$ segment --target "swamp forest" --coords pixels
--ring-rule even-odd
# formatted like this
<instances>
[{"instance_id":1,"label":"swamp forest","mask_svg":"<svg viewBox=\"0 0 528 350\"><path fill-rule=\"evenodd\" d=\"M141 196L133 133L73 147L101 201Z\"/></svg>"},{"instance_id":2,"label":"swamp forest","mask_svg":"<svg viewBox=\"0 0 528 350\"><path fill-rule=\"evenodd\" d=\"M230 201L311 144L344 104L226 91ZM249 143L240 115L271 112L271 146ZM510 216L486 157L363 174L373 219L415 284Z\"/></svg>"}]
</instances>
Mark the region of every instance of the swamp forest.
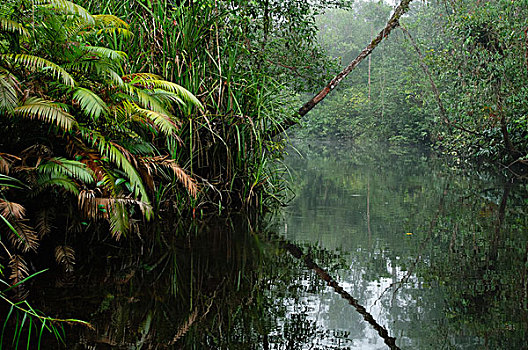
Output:
<instances>
[{"instance_id":1,"label":"swamp forest","mask_svg":"<svg viewBox=\"0 0 528 350\"><path fill-rule=\"evenodd\" d=\"M528 349L528 0L3 0L0 4L0 349Z\"/></svg>"}]
</instances>

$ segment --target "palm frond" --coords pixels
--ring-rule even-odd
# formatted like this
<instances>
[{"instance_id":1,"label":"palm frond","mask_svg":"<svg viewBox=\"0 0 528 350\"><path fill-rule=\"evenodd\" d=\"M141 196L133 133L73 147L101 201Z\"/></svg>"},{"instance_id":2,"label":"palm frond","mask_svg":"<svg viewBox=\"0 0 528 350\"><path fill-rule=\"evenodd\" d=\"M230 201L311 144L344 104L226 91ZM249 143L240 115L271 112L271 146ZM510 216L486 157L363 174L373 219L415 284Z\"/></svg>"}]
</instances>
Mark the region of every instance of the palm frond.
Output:
<instances>
[{"instance_id":1,"label":"palm frond","mask_svg":"<svg viewBox=\"0 0 528 350\"><path fill-rule=\"evenodd\" d=\"M147 80L151 79L154 80L158 80L163 79L159 75L152 73L148 73L142 72L144 73L134 73L126 75L122 77L124 81L134 83L136 83L143 80Z\"/></svg>"},{"instance_id":2,"label":"palm frond","mask_svg":"<svg viewBox=\"0 0 528 350\"><path fill-rule=\"evenodd\" d=\"M17 92L20 90L19 83L15 76L10 73L6 70L0 69L0 112L6 112L10 113L14 110L18 103L18 99Z\"/></svg>"},{"instance_id":3,"label":"palm frond","mask_svg":"<svg viewBox=\"0 0 528 350\"><path fill-rule=\"evenodd\" d=\"M114 86L120 87L124 86L124 82L122 78L118 73L113 70L109 70L105 72L106 75L110 80L112 82L116 85Z\"/></svg>"},{"instance_id":4,"label":"palm frond","mask_svg":"<svg viewBox=\"0 0 528 350\"><path fill-rule=\"evenodd\" d=\"M117 27L129 29L129 24L115 15L106 14L102 14L100 15L92 15L95 20L97 25L104 27Z\"/></svg>"},{"instance_id":5,"label":"palm frond","mask_svg":"<svg viewBox=\"0 0 528 350\"><path fill-rule=\"evenodd\" d=\"M27 69L33 72L41 70L52 73L50 74L63 82L62 83L68 86L74 86L75 82L73 78L66 70L54 63L48 60L41 57L32 55L24 54L0 54L0 59L4 59L4 60L19 64L23 66Z\"/></svg>"},{"instance_id":6,"label":"palm frond","mask_svg":"<svg viewBox=\"0 0 528 350\"><path fill-rule=\"evenodd\" d=\"M144 122L147 121L151 123L157 127L164 135L170 136L176 133L179 129L177 124L172 116L162 113L157 112L147 109L142 108L133 102L129 102L124 104L132 114L133 119Z\"/></svg>"},{"instance_id":7,"label":"palm frond","mask_svg":"<svg viewBox=\"0 0 528 350\"><path fill-rule=\"evenodd\" d=\"M105 58L110 60L114 60L121 63L122 62L129 57L127 55L125 52L110 49L110 48L94 46L80 46L79 49L92 53L92 54L96 54L100 57Z\"/></svg>"},{"instance_id":8,"label":"palm frond","mask_svg":"<svg viewBox=\"0 0 528 350\"><path fill-rule=\"evenodd\" d=\"M23 105L15 108L14 113L33 119L38 119L47 122L51 124L55 124L66 131L70 130L77 124L74 118L57 104L55 102L34 97L27 99Z\"/></svg>"},{"instance_id":9,"label":"palm frond","mask_svg":"<svg viewBox=\"0 0 528 350\"><path fill-rule=\"evenodd\" d=\"M64 245L60 245L55 248L55 258L56 262L64 268L65 272L69 273L73 272L74 267L75 263L75 252L73 248L69 246Z\"/></svg>"},{"instance_id":10,"label":"palm frond","mask_svg":"<svg viewBox=\"0 0 528 350\"><path fill-rule=\"evenodd\" d=\"M55 212L53 207L46 207L38 211L36 218L36 223L35 227L39 236L39 237L43 237L51 232L53 227L52 222L55 218Z\"/></svg>"},{"instance_id":11,"label":"palm frond","mask_svg":"<svg viewBox=\"0 0 528 350\"><path fill-rule=\"evenodd\" d=\"M57 173L52 175L48 174L40 174L36 179L36 186L32 194L36 196L45 190L54 187L64 190L76 196L78 195L79 191L77 184L70 178L62 174Z\"/></svg>"},{"instance_id":12,"label":"palm frond","mask_svg":"<svg viewBox=\"0 0 528 350\"><path fill-rule=\"evenodd\" d=\"M29 270L26 263L22 257L22 256L15 254L10 257L9 263L9 267L11 271L9 278L11 282L11 285L16 285L20 283L29 276ZM23 286L19 285L16 291L18 295L17 296L18 299L23 299L27 295L23 289Z\"/></svg>"},{"instance_id":13,"label":"palm frond","mask_svg":"<svg viewBox=\"0 0 528 350\"><path fill-rule=\"evenodd\" d=\"M7 32L13 32L18 33L24 37L28 37L29 33L27 29L21 24L12 20L2 17L0 17L0 30Z\"/></svg>"},{"instance_id":14,"label":"palm frond","mask_svg":"<svg viewBox=\"0 0 528 350\"><path fill-rule=\"evenodd\" d=\"M137 87L130 83L125 83L122 87L125 93L127 93L123 95L123 98L129 101L134 102L141 106L143 108L151 110L158 113L169 114L167 109L159 98L157 98L147 91L141 88Z\"/></svg>"},{"instance_id":15,"label":"palm frond","mask_svg":"<svg viewBox=\"0 0 528 350\"><path fill-rule=\"evenodd\" d=\"M58 174L63 175L74 178L86 184L90 184L94 182L94 174L91 169L87 167L84 163L78 161L66 159L61 157L56 157L46 161L45 163L41 163L37 168L37 172L41 174L46 174L53 178Z\"/></svg>"},{"instance_id":16,"label":"palm frond","mask_svg":"<svg viewBox=\"0 0 528 350\"><path fill-rule=\"evenodd\" d=\"M129 180L133 190L134 195L139 199L147 204L150 203L147 193L140 176L136 169L122 152L117 145L110 141L107 141L104 136L92 130L81 130L82 136L95 147L97 148L102 155L108 158L110 162L114 164L125 173ZM150 210L146 212L146 219L150 218L151 213Z\"/></svg>"},{"instance_id":17,"label":"palm frond","mask_svg":"<svg viewBox=\"0 0 528 350\"><path fill-rule=\"evenodd\" d=\"M12 226L16 232L9 231L9 238L13 246L15 246L23 252L27 252L30 250L36 251L39 245L39 241L38 237L35 232L30 226L25 223L25 220L20 220L18 221L13 221Z\"/></svg>"},{"instance_id":18,"label":"palm frond","mask_svg":"<svg viewBox=\"0 0 528 350\"><path fill-rule=\"evenodd\" d=\"M183 87L179 85L172 82L167 81L158 79L149 79L145 80L138 77L137 81L144 86L149 89L153 89L155 88L164 90L175 94L184 101L199 108L203 108L201 102L189 91Z\"/></svg>"},{"instance_id":19,"label":"palm frond","mask_svg":"<svg viewBox=\"0 0 528 350\"><path fill-rule=\"evenodd\" d=\"M130 225L128 212L124 204L116 201L110 208L109 223L110 221L110 230L113 236L117 241L123 235L130 231Z\"/></svg>"},{"instance_id":20,"label":"palm frond","mask_svg":"<svg viewBox=\"0 0 528 350\"><path fill-rule=\"evenodd\" d=\"M98 119L102 115L107 115L109 109L105 102L96 94L92 91L88 89L84 88L77 88L73 95L73 100L77 102L86 115L94 119Z\"/></svg>"},{"instance_id":21,"label":"palm frond","mask_svg":"<svg viewBox=\"0 0 528 350\"><path fill-rule=\"evenodd\" d=\"M24 218L25 214L25 207L22 205L14 202L8 201L4 199L0 199L0 215L4 216L7 220L11 219L20 220Z\"/></svg>"},{"instance_id":22,"label":"palm frond","mask_svg":"<svg viewBox=\"0 0 528 350\"><path fill-rule=\"evenodd\" d=\"M64 14L73 15L77 16L81 18L88 24L95 25L96 22L94 18L85 8L70 1L64 0L34 0L35 3L42 6L47 8L51 8L59 12Z\"/></svg>"},{"instance_id":23,"label":"palm frond","mask_svg":"<svg viewBox=\"0 0 528 350\"><path fill-rule=\"evenodd\" d=\"M6 184L13 185L13 183L17 183L20 185L24 185L20 181L12 177L7 176L9 173L13 163L18 160L21 160L21 158L7 153L0 153L0 174L0 186L4 186L6 182Z\"/></svg>"},{"instance_id":24,"label":"palm frond","mask_svg":"<svg viewBox=\"0 0 528 350\"><path fill-rule=\"evenodd\" d=\"M121 36L126 39L132 38L134 36L133 32L125 28L117 27L107 27L109 28L104 28L99 30L96 34L105 34L112 35Z\"/></svg>"},{"instance_id":25,"label":"palm frond","mask_svg":"<svg viewBox=\"0 0 528 350\"><path fill-rule=\"evenodd\" d=\"M198 192L198 187L195 180L191 176L186 173L184 169L177 165L176 161L165 156L166 157L146 157L140 158L144 166L148 167L155 167L150 170L156 170L156 167L160 166L170 170L176 177L184 186L187 190L191 196L196 197Z\"/></svg>"}]
</instances>

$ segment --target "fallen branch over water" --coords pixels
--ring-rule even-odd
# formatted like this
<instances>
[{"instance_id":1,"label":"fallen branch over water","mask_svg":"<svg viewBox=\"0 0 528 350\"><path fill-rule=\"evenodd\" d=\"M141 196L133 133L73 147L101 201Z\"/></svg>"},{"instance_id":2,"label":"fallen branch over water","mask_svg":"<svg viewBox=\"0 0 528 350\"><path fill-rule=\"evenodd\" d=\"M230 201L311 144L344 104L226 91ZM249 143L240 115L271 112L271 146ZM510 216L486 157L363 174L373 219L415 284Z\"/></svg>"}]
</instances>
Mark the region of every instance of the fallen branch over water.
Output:
<instances>
[{"instance_id":1,"label":"fallen branch over water","mask_svg":"<svg viewBox=\"0 0 528 350\"><path fill-rule=\"evenodd\" d=\"M299 120L311 110L329 94L332 90L376 48L382 40L388 36L393 29L399 26L399 20L407 11L412 0L403 0L396 8L386 25L378 34L360 53L347 67L336 76L316 95L310 100L304 104L292 118L285 119L278 128L271 133L272 138L292 126L298 124Z\"/></svg>"},{"instance_id":2,"label":"fallen branch over water","mask_svg":"<svg viewBox=\"0 0 528 350\"><path fill-rule=\"evenodd\" d=\"M349 302L363 317L378 333L391 350L401 350L396 344L396 338L390 336L386 328L380 325L366 309L366 308L359 304L359 301L352 296L347 292L323 269L316 264L310 255L305 255L297 245L287 242L281 241L281 246L289 252L293 256L298 259L303 259L306 266L316 272L318 276L322 279L338 293L341 297Z\"/></svg>"}]
</instances>

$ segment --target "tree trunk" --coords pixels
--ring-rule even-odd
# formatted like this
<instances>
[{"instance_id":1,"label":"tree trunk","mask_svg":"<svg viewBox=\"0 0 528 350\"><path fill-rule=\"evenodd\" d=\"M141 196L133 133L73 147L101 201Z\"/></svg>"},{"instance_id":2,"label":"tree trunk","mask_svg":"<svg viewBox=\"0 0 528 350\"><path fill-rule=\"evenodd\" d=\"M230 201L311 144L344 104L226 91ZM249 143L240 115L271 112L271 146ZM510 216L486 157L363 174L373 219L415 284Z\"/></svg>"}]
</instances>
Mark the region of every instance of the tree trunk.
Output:
<instances>
[{"instance_id":1,"label":"tree trunk","mask_svg":"<svg viewBox=\"0 0 528 350\"><path fill-rule=\"evenodd\" d=\"M295 115L284 120L276 129L271 132L272 137L282 132L292 126L298 124L300 119L310 111L320 102L354 69L376 48L383 39L387 37L394 28L398 27L401 16L406 13L412 0L402 0L383 29L379 33L361 52L348 66L335 77L316 95L302 106Z\"/></svg>"}]
</instances>

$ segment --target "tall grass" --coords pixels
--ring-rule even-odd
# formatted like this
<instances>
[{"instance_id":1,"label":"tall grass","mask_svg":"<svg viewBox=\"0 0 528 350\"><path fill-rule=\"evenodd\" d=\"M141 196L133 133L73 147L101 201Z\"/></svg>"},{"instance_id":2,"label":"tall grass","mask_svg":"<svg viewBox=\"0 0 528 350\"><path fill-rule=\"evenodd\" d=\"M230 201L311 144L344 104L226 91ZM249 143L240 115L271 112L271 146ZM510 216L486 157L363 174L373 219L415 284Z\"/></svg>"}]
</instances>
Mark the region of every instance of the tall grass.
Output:
<instances>
[{"instance_id":1,"label":"tall grass","mask_svg":"<svg viewBox=\"0 0 528 350\"><path fill-rule=\"evenodd\" d=\"M193 204L200 207L217 206L229 207L260 206L264 200L269 204L281 189L268 167L270 159L279 156L281 145L268 138L269 130L276 128L286 114L285 107L277 101L285 89L259 69L258 58L248 50L248 34L243 22L232 13L231 2L220 2L212 0L183 1L178 4L167 1L134 1L98 0L78 2L92 11L113 14L128 21L135 36L126 43L109 40L114 49L128 51L132 71L153 72L188 89L200 99L205 108L191 115L180 128L180 144L168 146L173 147L173 156L180 164L203 182L202 198ZM165 191L158 201L177 200L178 195L173 191Z\"/></svg>"}]
</instances>

